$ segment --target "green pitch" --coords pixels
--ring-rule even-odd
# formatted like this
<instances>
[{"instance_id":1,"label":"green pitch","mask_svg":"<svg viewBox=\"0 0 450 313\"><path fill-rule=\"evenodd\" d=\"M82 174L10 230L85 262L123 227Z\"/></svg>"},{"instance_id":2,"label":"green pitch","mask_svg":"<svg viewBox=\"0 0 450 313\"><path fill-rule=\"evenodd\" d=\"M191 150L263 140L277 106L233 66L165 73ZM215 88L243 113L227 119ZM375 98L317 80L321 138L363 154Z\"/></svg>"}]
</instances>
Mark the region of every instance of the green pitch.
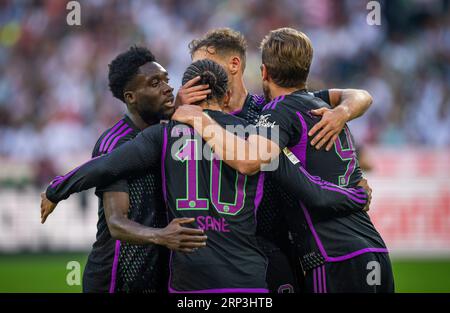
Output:
<instances>
[{"instance_id":1,"label":"green pitch","mask_svg":"<svg viewBox=\"0 0 450 313\"><path fill-rule=\"evenodd\" d=\"M66 268L68 262L73 261L79 262L83 270L87 258L87 254L23 254L19 255L0 255L0 292L81 292L81 286L69 286L66 282L66 277L69 272ZM393 259L393 266L397 292L450 292L450 259L440 260L398 260Z\"/></svg>"}]
</instances>

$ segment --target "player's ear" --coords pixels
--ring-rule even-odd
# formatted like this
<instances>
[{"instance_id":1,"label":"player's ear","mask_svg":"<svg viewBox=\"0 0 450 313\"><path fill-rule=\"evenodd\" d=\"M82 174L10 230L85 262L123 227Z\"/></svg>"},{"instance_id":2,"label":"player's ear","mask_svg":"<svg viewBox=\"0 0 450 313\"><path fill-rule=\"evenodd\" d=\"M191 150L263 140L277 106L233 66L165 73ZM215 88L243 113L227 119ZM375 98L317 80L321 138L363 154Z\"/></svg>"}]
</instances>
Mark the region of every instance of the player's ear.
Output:
<instances>
[{"instance_id":1,"label":"player's ear","mask_svg":"<svg viewBox=\"0 0 450 313\"><path fill-rule=\"evenodd\" d=\"M229 104L231 97L231 90L228 90L225 94L222 101L224 107L228 107L229 105Z\"/></svg>"},{"instance_id":2,"label":"player's ear","mask_svg":"<svg viewBox=\"0 0 450 313\"><path fill-rule=\"evenodd\" d=\"M129 91L125 91L124 94L124 99L127 104L134 104L136 101L136 97L134 93L135 92Z\"/></svg>"},{"instance_id":3,"label":"player's ear","mask_svg":"<svg viewBox=\"0 0 450 313\"><path fill-rule=\"evenodd\" d=\"M268 81L269 79L266 65L264 64L262 64L260 68L261 70L262 80L264 81Z\"/></svg>"},{"instance_id":4,"label":"player's ear","mask_svg":"<svg viewBox=\"0 0 450 313\"><path fill-rule=\"evenodd\" d=\"M230 74L234 75L240 71L241 69L241 61L239 57L237 56L232 56L229 61L229 70Z\"/></svg>"}]
</instances>

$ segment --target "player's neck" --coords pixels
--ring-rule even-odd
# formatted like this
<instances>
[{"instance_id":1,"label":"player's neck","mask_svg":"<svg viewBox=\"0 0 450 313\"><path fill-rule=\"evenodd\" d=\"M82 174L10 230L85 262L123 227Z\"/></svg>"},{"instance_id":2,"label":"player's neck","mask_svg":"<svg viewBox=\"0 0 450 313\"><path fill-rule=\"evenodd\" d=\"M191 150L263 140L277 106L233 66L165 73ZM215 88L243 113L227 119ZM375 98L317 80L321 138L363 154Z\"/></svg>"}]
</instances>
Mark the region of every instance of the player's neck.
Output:
<instances>
[{"instance_id":1,"label":"player's neck","mask_svg":"<svg viewBox=\"0 0 450 313\"><path fill-rule=\"evenodd\" d=\"M216 102L218 101L212 100L207 100L209 101L204 101L199 105L203 108L201 109L205 109L215 111L223 111L221 106Z\"/></svg>"},{"instance_id":2,"label":"player's neck","mask_svg":"<svg viewBox=\"0 0 450 313\"><path fill-rule=\"evenodd\" d=\"M225 110L229 113L232 112L237 111L242 109L246 99L248 92L245 86L243 79L243 77L238 77L232 81L230 88L231 92L231 97L228 105Z\"/></svg>"},{"instance_id":3,"label":"player's neck","mask_svg":"<svg viewBox=\"0 0 450 313\"><path fill-rule=\"evenodd\" d=\"M127 115L138 129L143 130L148 127L157 123L159 122L155 120L155 122L149 123L143 120L141 116L139 114L130 112L128 110Z\"/></svg>"},{"instance_id":4,"label":"player's neck","mask_svg":"<svg viewBox=\"0 0 450 313\"><path fill-rule=\"evenodd\" d=\"M273 83L270 89L272 99L283 95L287 95L302 89L304 89L306 88L306 84L299 84L298 86L286 88L287 87L281 87L274 84Z\"/></svg>"}]
</instances>

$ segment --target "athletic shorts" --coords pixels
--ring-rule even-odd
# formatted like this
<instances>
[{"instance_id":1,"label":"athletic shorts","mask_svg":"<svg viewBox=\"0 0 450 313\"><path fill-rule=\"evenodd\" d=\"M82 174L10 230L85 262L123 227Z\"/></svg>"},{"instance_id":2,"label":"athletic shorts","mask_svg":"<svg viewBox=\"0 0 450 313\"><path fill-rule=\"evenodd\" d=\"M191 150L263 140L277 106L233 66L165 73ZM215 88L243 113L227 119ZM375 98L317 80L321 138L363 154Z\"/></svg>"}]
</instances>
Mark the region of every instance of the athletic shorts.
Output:
<instances>
[{"instance_id":1,"label":"athletic shorts","mask_svg":"<svg viewBox=\"0 0 450 313\"><path fill-rule=\"evenodd\" d=\"M394 279L391 265L388 253L365 253L351 259L338 262L328 262L320 266L306 272L305 281L305 291L308 293L394 293Z\"/></svg>"}]
</instances>

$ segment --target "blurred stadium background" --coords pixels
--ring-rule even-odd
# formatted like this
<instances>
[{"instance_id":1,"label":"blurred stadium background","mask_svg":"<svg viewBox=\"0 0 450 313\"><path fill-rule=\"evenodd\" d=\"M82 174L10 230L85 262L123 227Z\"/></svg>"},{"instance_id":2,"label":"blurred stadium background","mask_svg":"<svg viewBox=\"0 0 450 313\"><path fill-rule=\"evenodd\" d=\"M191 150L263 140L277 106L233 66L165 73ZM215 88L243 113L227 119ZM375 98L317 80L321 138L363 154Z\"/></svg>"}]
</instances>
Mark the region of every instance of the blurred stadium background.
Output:
<instances>
[{"instance_id":1,"label":"blurred stadium background","mask_svg":"<svg viewBox=\"0 0 450 313\"><path fill-rule=\"evenodd\" d=\"M97 216L96 199L92 191L77 195L60 205L44 226L39 221L39 193L52 178L88 158L98 135L122 115L124 107L107 89L107 64L118 53L136 43L148 46L168 70L174 87L179 88L182 73L190 61L187 48L188 42L211 28L226 26L239 30L246 35L249 45L246 79L250 92L260 92L258 43L269 30L290 25L307 33L313 41L315 53L309 85L310 89L333 88L365 88L373 95L374 103L366 115L350 125L361 148L361 160L368 170L367 175L374 191L370 214L391 250L398 292L450 292L450 1L401 0L381 1L382 17L381 26L369 26L366 21L368 1L296 0L258 0L236 1L200 0L192 1L111 1L102 0L80 1L82 26L67 26L66 0L26 1L1 0L0 8L0 292L79 292L82 287L66 285L66 264L73 259L83 264L94 240Z\"/></svg>"}]
</instances>

